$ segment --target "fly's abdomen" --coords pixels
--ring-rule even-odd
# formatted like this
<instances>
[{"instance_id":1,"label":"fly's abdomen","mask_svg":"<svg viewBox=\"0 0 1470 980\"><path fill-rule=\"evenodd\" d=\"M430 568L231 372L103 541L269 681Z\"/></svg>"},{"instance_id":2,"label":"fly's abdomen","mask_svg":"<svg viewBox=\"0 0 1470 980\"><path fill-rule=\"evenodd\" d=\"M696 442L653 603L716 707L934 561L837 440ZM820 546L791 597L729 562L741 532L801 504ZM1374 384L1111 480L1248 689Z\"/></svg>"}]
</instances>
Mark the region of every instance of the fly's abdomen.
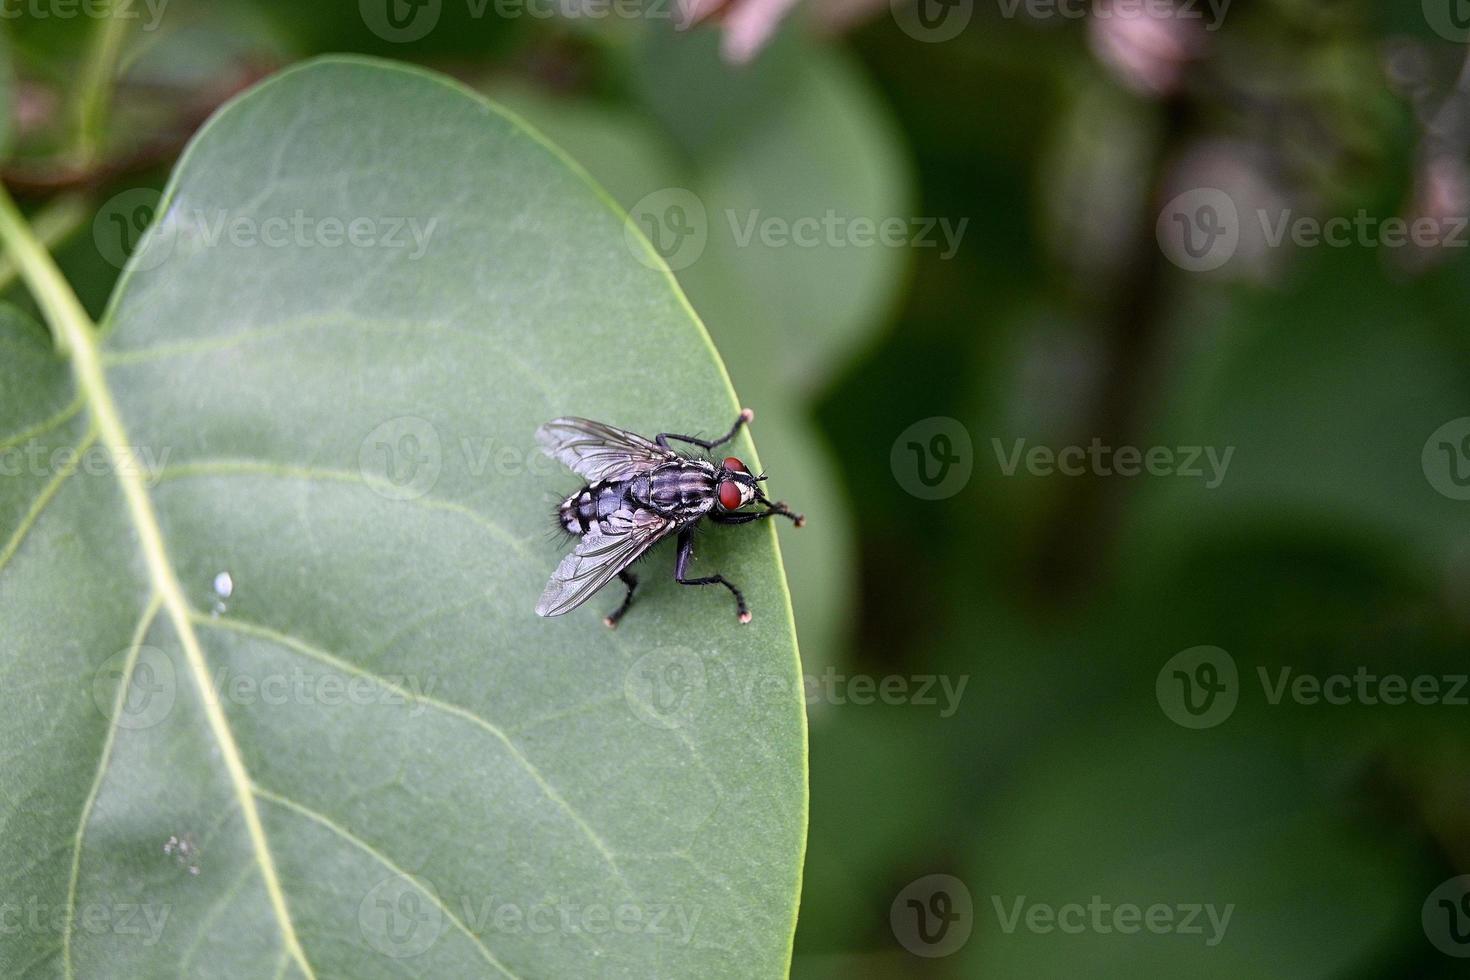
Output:
<instances>
[{"instance_id":1,"label":"fly's abdomen","mask_svg":"<svg viewBox=\"0 0 1470 980\"><path fill-rule=\"evenodd\" d=\"M565 499L558 508L558 521L561 528L571 535L584 535L597 523L604 520L620 509L627 509L626 484L616 483L600 483L587 486Z\"/></svg>"}]
</instances>

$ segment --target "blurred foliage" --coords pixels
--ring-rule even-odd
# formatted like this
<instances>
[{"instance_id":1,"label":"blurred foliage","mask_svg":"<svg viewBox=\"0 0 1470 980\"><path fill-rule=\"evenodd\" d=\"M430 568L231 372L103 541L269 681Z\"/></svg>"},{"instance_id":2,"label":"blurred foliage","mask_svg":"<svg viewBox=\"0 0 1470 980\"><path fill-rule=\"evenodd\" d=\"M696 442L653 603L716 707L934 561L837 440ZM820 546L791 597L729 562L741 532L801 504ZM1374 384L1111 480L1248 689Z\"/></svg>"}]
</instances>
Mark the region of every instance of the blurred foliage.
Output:
<instances>
[{"instance_id":1,"label":"blurred foliage","mask_svg":"<svg viewBox=\"0 0 1470 980\"><path fill-rule=\"evenodd\" d=\"M713 25L679 32L669 20L474 17L475 6L444 2L437 27L410 44L383 40L351 8L271 2L177 3L157 38L131 35L113 103L113 147L141 144L270 66L323 50L365 51L434 65L507 102L569 151L628 209L662 188L688 188L705 204L710 240L679 276L750 406L774 490L808 512L809 528L782 536L808 673L970 677L957 713L916 705L812 704L812 823L795 969L797 976L1002 975L1457 975L1423 935L1419 905L1441 880L1470 872L1470 765L1464 707L1270 705L1255 677L1265 671L1464 674L1470 641L1470 532L1464 503L1435 492L1419 461L1426 438L1470 405L1470 263L1465 249L1273 248L1243 231L1240 253L1223 270L1190 274L1167 262L1154 235L1161 206L1190 186L1223 186L1245 206L1312 216L1464 214L1470 146L1464 47L1437 34L1421 4L1237 0L1217 28L1142 43L1117 21L1028 17L1029 5L976 4L967 29L945 43L924 44L900 30L885 4L816 3L802 10L751 66L721 64ZM1169 937L1001 933L989 899L1234 902L1230 937L1216 948ZM67 85L87 51L85 32L18 25L14 173L53 169L68 143ZM969 218L958 253L944 260L935 249L737 247L725 216L761 214ZM1227 480L1004 475L996 451L1021 437L1031 444L1235 447ZM976 933L958 955L921 961L894 940L888 906L908 881L937 870L960 876L976 898ZM1228 649L1242 674L1241 705L1224 725L1197 733L1172 724L1155 701L1154 678L1171 655L1201 643ZM933 502L910 496L889 467L893 439L912 423L935 415L959 419L974 439L974 475L961 494ZM89 305L102 302L116 274L91 241L88 218L58 249ZM95 207L121 189L156 182L169 153L77 183Z\"/></svg>"}]
</instances>

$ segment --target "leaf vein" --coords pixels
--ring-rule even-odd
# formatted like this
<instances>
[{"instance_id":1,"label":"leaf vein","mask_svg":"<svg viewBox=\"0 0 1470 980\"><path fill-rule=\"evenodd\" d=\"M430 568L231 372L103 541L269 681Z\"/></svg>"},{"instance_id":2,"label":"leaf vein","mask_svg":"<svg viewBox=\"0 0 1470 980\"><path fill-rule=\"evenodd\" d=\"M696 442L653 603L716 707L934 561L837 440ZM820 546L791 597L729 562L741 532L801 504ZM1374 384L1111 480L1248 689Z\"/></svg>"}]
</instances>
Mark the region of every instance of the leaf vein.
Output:
<instances>
[{"instance_id":1,"label":"leaf vein","mask_svg":"<svg viewBox=\"0 0 1470 980\"><path fill-rule=\"evenodd\" d=\"M57 471L39 493L4 548L0 548L0 572L2 572L19 549L26 536L39 519L46 508L58 493L63 483L79 468L82 457L98 438L98 432L94 427L76 447L70 460Z\"/></svg>"},{"instance_id":2,"label":"leaf vein","mask_svg":"<svg viewBox=\"0 0 1470 980\"><path fill-rule=\"evenodd\" d=\"M283 795L267 789L259 784L252 784L252 790L256 796L313 821L370 856L396 875L409 881L433 904L471 941L486 961L505 975L519 980L516 974L498 960L478 936L474 933L443 903L435 892L419 885L417 878L404 870L380 850L334 821L328 816Z\"/></svg>"},{"instance_id":3,"label":"leaf vein","mask_svg":"<svg viewBox=\"0 0 1470 980\"><path fill-rule=\"evenodd\" d=\"M544 776L539 769L520 749L502 728L465 707L421 693L415 693L368 669L330 653L291 635L234 617L222 618L207 618L200 615L196 621L200 626L230 630L261 638L343 672L366 678L401 697L408 703L416 701L474 725L500 741L538 786L546 797L561 810L580 830L608 865L628 893L633 893L614 852L597 832Z\"/></svg>"},{"instance_id":4,"label":"leaf vein","mask_svg":"<svg viewBox=\"0 0 1470 980\"><path fill-rule=\"evenodd\" d=\"M84 404L83 398L79 395L66 406L50 417L28 428L19 431L12 435L0 440L0 450L5 450L54 430L74 418L81 410Z\"/></svg>"},{"instance_id":5,"label":"leaf vein","mask_svg":"<svg viewBox=\"0 0 1470 980\"><path fill-rule=\"evenodd\" d=\"M251 475L308 481L346 483L384 491L396 490L391 483L347 470L302 466L247 458L215 458L173 465L161 469L157 475L157 482L195 477ZM480 526L524 557L528 557L525 541L516 537L508 530L469 506L457 502L425 495L403 500L392 501L460 515Z\"/></svg>"},{"instance_id":6,"label":"leaf vein","mask_svg":"<svg viewBox=\"0 0 1470 980\"><path fill-rule=\"evenodd\" d=\"M74 926L82 849L85 832L109 764L118 729L117 720L123 713L134 668L145 638L162 604L162 594L153 593L140 616L132 636L120 675L106 735L94 777L80 814L74 837L66 906L66 918L62 946L64 975L69 978L73 976L70 941Z\"/></svg>"}]
</instances>

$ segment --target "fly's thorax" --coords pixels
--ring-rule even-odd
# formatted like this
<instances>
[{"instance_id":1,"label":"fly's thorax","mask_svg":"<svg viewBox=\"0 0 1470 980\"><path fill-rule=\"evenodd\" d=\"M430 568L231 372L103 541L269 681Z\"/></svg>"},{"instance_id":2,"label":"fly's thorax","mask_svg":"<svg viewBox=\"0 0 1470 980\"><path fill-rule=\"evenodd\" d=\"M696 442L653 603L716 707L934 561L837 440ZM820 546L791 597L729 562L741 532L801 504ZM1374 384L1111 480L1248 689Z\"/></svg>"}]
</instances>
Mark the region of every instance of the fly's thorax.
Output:
<instances>
[{"instance_id":1,"label":"fly's thorax","mask_svg":"<svg viewBox=\"0 0 1470 980\"><path fill-rule=\"evenodd\" d=\"M640 479L644 485L644 492L637 501L655 512L684 520L697 519L710 509L714 502L715 467L704 460L682 459L656 467Z\"/></svg>"}]
</instances>

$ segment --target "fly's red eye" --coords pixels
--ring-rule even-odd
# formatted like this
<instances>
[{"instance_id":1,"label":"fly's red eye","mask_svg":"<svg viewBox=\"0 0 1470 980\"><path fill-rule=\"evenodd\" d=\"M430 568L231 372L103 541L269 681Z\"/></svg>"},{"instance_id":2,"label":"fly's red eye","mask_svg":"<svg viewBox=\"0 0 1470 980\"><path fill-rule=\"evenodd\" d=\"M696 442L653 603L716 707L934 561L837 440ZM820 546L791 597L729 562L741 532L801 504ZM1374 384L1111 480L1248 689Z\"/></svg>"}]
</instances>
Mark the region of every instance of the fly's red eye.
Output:
<instances>
[{"instance_id":1,"label":"fly's red eye","mask_svg":"<svg viewBox=\"0 0 1470 980\"><path fill-rule=\"evenodd\" d=\"M724 459L723 464L724 468L730 471L737 472L748 472L747 468L743 462L737 458L732 456Z\"/></svg>"},{"instance_id":2,"label":"fly's red eye","mask_svg":"<svg viewBox=\"0 0 1470 980\"><path fill-rule=\"evenodd\" d=\"M740 489L734 481L721 481L718 490L718 498L722 507L727 510L734 510L741 506L742 496Z\"/></svg>"}]
</instances>

